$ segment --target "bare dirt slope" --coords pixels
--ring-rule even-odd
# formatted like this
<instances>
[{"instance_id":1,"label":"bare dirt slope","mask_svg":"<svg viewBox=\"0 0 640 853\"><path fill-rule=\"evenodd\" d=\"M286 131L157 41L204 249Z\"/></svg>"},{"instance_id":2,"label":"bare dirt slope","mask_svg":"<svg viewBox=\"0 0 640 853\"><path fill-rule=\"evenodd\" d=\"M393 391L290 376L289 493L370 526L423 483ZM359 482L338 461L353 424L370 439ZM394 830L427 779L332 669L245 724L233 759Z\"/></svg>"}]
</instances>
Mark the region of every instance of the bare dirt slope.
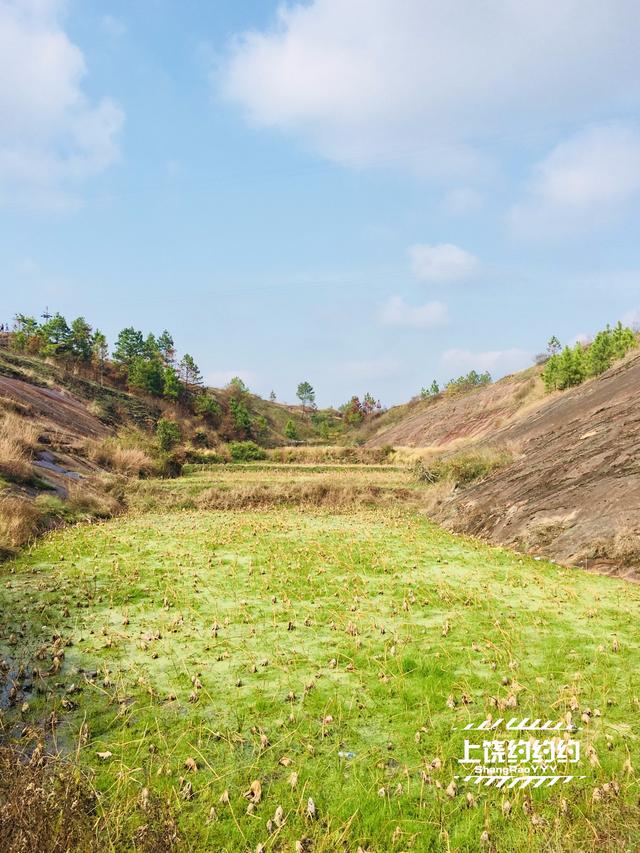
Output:
<instances>
[{"instance_id":1,"label":"bare dirt slope","mask_svg":"<svg viewBox=\"0 0 640 853\"><path fill-rule=\"evenodd\" d=\"M542 398L538 403L518 406L516 398L524 385L515 377L455 401L436 404L374 437L370 444L391 443L447 447L464 435L477 436L476 444L517 447L514 462L465 489L459 489L436 510L436 518L452 530L475 534L492 541L554 558L562 562L640 577L640 353L634 354L601 376L571 390Z\"/></svg>"},{"instance_id":2,"label":"bare dirt slope","mask_svg":"<svg viewBox=\"0 0 640 853\"><path fill-rule=\"evenodd\" d=\"M37 386L16 378L0 375L0 396L12 399L27 407L29 411L53 431L70 434L77 437L101 437L108 434L109 430L96 416L89 412L86 403L63 389Z\"/></svg>"},{"instance_id":3,"label":"bare dirt slope","mask_svg":"<svg viewBox=\"0 0 640 853\"><path fill-rule=\"evenodd\" d=\"M17 378L0 375L0 411L14 403L24 419L36 425L39 432L39 447L34 454L33 463L37 471L39 480L62 497L66 497L70 481L79 481L100 469L88 460L81 449L86 439L99 439L110 434L111 430L88 410L86 402L63 389L38 386Z\"/></svg>"},{"instance_id":4,"label":"bare dirt slope","mask_svg":"<svg viewBox=\"0 0 640 853\"><path fill-rule=\"evenodd\" d=\"M445 395L431 401L415 400L403 406L396 407L376 420L377 431L367 439L366 445L373 447L387 445L409 447L424 447L445 448L452 443L492 435L502 426L520 415L533 398L540 398L542 394L539 372L535 367L527 371L507 377L494 384L467 393L449 397Z\"/></svg>"}]
</instances>

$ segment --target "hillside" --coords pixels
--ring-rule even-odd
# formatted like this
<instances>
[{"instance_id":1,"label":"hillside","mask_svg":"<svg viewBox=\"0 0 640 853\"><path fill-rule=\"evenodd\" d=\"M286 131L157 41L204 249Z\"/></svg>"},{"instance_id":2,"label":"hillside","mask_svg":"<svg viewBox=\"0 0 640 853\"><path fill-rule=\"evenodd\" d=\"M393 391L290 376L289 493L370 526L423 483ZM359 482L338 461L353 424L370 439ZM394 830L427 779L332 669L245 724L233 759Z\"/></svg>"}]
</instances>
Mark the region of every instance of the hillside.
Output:
<instances>
[{"instance_id":1,"label":"hillside","mask_svg":"<svg viewBox=\"0 0 640 853\"><path fill-rule=\"evenodd\" d=\"M395 447L423 447L445 448L471 440L475 440L491 434L507 422L520 416L527 406L544 395L539 368L533 367L529 369L468 393L451 395L443 394L428 400L417 398L408 403L392 408L376 419L365 425L363 433L367 446L376 447L391 445Z\"/></svg>"},{"instance_id":2,"label":"hillside","mask_svg":"<svg viewBox=\"0 0 640 853\"><path fill-rule=\"evenodd\" d=\"M251 428L237 431L228 409L233 391L206 389L218 408L215 416L194 413L187 406L133 392L112 371L98 381L89 370L72 369L53 360L16 353L0 345L0 554L9 553L29 541L35 534L63 522L111 516L125 508L124 477L178 474L184 462L192 461L234 439L252 438L254 428L261 444L274 447L285 443L284 428L291 419L301 440L315 435L311 421L295 408L260 399L247 391L235 395L242 401ZM163 418L178 424L179 441L170 451L160 448L156 429Z\"/></svg>"},{"instance_id":3,"label":"hillside","mask_svg":"<svg viewBox=\"0 0 640 853\"><path fill-rule=\"evenodd\" d=\"M376 432L368 441L367 446L402 445L450 454L463 447L466 452L485 447L502 447L511 453L512 461L473 485L455 490L435 507L434 517L451 529L480 535L491 541L589 568L637 575L640 558L640 524L637 519L640 502L640 464L636 453L640 444L640 413L636 399L640 382L640 355L636 351L600 376L571 389L544 396L537 367L463 396L417 403L386 415L388 426L381 419Z\"/></svg>"}]
</instances>

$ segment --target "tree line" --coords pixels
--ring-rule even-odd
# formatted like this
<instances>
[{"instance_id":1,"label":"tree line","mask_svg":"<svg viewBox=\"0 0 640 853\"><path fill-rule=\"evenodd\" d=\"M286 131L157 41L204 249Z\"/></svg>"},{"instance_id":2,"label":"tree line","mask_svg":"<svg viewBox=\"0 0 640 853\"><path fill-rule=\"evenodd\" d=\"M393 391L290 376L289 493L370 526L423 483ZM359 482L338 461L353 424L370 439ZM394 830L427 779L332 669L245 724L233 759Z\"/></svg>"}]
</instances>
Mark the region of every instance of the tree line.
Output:
<instances>
[{"instance_id":1,"label":"tree line","mask_svg":"<svg viewBox=\"0 0 640 853\"><path fill-rule=\"evenodd\" d=\"M191 403L197 414L215 413L218 403L204 392L201 372L192 356L186 352L178 361L173 336L166 330L157 336L152 333L145 334L131 326L120 331L110 356L108 343L103 331L92 327L84 317L77 317L69 323L61 313L44 316L44 322L39 322L35 317L23 314L16 314L11 340L13 348L21 352L55 360L69 366L92 369L102 383L107 370L113 370L131 389L173 402Z\"/></svg>"},{"instance_id":2,"label":"tree line","mask_svg":"<svg viewBox=\"0 0 640 853\"><path fill-rule=\"evenodd\" d=\"M638 344L634 331L618 322L613 329L608 324L605 329L597 333L592 342L586 344L578 342L572 347L562 347L557 337L552 337L548 344L542 376L546 391L562 390L579 385L587 379L602 374Z\"/></svg>"}]
</instances>

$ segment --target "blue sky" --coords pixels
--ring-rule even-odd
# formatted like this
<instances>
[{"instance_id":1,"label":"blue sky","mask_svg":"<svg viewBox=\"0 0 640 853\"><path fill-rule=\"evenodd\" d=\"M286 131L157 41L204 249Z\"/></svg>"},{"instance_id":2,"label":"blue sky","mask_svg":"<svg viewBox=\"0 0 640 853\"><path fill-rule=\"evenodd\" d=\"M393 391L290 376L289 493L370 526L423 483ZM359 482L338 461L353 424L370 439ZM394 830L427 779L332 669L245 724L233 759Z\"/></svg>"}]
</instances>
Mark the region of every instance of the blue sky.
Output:
<instances>
[{"instance_id":1,"label":"blue sky","mask_svg":"<svg viewBox=\"0 0 640 853\"><path fill-rule=\"evenodd\" d=\"M620 318L640 322L640 222L639 19L633 0L540 0L535 4L455 0L316 0L300 3L175 0L81 3L77 0L0 0L0 254L1 322L21 311L38 314L47 306L70 317L83 314L113 341L119 328L132 324L148 332L170 328L181 351L190 350L210 383L220 385L238 373L259 393L293 401L298 381L312 381L320 404L338 403L369 390L387 404L404 401L435 377L441 382L475 367L497 376L528 365L552 333L567 342Z\"/></svg>"}]
</instances>

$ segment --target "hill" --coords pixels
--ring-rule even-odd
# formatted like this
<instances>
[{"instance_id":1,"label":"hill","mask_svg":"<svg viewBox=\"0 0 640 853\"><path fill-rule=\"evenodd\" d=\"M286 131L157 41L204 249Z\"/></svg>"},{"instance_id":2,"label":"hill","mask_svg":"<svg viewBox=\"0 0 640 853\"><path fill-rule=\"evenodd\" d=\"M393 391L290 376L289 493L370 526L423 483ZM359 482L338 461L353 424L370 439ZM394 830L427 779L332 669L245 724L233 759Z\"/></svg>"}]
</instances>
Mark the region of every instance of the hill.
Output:
<instances>
[{"instance_id":1,"label":"hill","mask_svg":"<svg viewBox=\"0 0 640 853\"><path fill-rule=\"evenodd\" d=\"M379 419L365 446L394 445L426 450L426 455L450 456L501 449L508 460L477 482L462 488L459 484L433 508L433 517L452 530L476 534L491 541L587 568L637 575L640 558L640 524L637 513L640 502L640 465L636 454L640 441L640 413L636 395L640 384L640 353L634 352L602 374L574 388L545 395L538 366L467 394L415 402L391 410Z\"/></svg>"},{"instance_id":2,"label":"hill","mask_svg":"<svg viewBox=\"0 0 640 853\"><path fill-rule=\"evenodd\" d=\"M64 522L111 516L127 506L123 480L130 476L177 475L185 462L198 461L225 447L225 442L256 437L265 447L286 444L285 429L289 420L302 440L315 436L313 423L296 408L264 400L243 389L206 389L207 399L214 401L215 411L194 412L189 402L170 402L130 389L108 364L99 380L93 372L37 356L18 353L0 345L0 553L9 553L29 541L36 533ZM162 420L177 424L178 436L172 447L161 447L157 429ZM235 400L247 426L237 427L230 411Z\"/></svg>"}]
</instances>

